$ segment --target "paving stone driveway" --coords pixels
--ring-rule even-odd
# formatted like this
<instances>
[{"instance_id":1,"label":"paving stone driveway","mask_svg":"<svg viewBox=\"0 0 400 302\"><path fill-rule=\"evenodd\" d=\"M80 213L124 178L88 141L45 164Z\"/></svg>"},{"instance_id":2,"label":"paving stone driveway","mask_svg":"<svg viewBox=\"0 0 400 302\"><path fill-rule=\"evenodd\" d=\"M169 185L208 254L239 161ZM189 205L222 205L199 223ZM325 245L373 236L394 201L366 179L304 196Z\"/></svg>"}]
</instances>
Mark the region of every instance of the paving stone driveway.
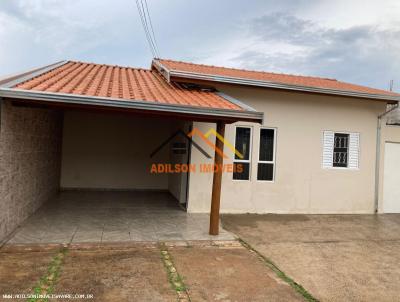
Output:
<instances>
[{"instance_id":1,"label":"paving stone driveway","mask_svg":"<svg viewBox=\"0 0 400 302\"><path fill-rule=\"evenodd\" d=\"M271 260L283 271L299 283L315 297L322 301L400 301L400 214L372 215L248 215L224 215L222 220L225 228L239 236L259 252Z\"/></svg>"},{"instance_id":2,"label":"paving stone driveway","mask_svg":"<svg viewBox=\"0 0 400 302\"><path fill-rule=\"evenodd\" d=\"M80 244L63 247L59 245L22 246L9 244L0 249L0 301L14 301L9 299L2 299L3 294L33 293L33 288L42 293L93 295L93 299L81 299L73 301L179 301L239 301L303 301L302 296L275 275L256 254L243 247L238 241L212 242L179 242L170 244L138 243ZM171 272L177 272L179 278L171 279ZM48 301L72 301L72 299L51 299ZM165 250L168 254L167 262L162 256Z\"/></svg>"}]
</instances>

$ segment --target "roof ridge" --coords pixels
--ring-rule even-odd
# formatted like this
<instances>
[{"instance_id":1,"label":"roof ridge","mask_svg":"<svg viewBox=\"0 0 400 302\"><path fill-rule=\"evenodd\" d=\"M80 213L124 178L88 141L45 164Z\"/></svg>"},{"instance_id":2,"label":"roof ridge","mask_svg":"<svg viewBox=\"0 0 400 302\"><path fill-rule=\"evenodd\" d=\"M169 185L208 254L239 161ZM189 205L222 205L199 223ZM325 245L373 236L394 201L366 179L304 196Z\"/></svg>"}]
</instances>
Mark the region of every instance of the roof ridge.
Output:
<instances>
[{"instance_id":1,"label":"roof ridge","mask_svg":"<svg viewBox=\"0 0 400 302\"><path fill-rule=\"evenodd\" d=\"M293 74L287 73L273 72L260 70L256 70L239 68L220 66L208 64L199 63L195 63L177 60L167 59L156 59L154 60L162 61L166 61L190 65L209 67L226 69L228 70L239 71L250 72L267 74L278 75L307 78L318 79L333 81L335 81L339 82L337 79L325 77L311 76L307 75Z\"/></svg>"},{"instance_id":2,"label":"roof ridge","mask_svg":"<svg viewBox=\"0 0 400 302\"><path fill-rule=\"evenodd\" d=\"M0 80L0 86L3 87L11 87L23 82L28 81L34 78L47 73L55 69L68 63L68 61L64 60L60 61L57 61L57 62L40 67L32 69L12 75L7 76L1 79Z\"/></svg>"},{"instance_id":3,"label":"roof ridge","mask_svg":"<svg viewBox=\"0 0 400 302\"><path fill-rule=\"evenodd\" d=\"M141 67L135 67L124 65L126 66L115 64L110 64L98 63L76 60L68 60L67 62L75 63L80 64L86 64L102 66L118 68L132 69L139 70L147 71L151 71L153 70Z\"/></svg>"}]
</instances>

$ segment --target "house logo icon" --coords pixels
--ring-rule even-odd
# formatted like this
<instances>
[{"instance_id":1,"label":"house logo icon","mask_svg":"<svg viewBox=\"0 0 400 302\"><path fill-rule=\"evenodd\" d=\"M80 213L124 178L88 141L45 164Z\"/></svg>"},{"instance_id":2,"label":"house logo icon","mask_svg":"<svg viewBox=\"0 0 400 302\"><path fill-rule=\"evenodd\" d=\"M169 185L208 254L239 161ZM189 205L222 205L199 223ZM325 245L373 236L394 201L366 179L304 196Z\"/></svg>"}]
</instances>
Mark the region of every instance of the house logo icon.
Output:
<instances>
[{"instance_id":1,"label":"house logo icon","mask_svg":"<svg viewBox=\"0 0 400 302\"><path fill-rule=\"evenodd\" d=\"M219 147L218 149L215 144L209 140L209 135L215 135L216 139L217 139L223 142L223 145L225 145L231 150L232 150L235 155L241 159L243 158L243 155L227 140L214 129L210 128L205 134L197 128L193 128L189 133L185 133L184 131L180 129L174 133L169 137L162 143L152 152L151 151L150 157L152 158L162 149L177 137L183 137L191 144L197 149L207 158L212 158L200 145L193 140L193 136L197 136L209 146L217 153L224 158L229 158Z\"/></svg>"}]
</instances>

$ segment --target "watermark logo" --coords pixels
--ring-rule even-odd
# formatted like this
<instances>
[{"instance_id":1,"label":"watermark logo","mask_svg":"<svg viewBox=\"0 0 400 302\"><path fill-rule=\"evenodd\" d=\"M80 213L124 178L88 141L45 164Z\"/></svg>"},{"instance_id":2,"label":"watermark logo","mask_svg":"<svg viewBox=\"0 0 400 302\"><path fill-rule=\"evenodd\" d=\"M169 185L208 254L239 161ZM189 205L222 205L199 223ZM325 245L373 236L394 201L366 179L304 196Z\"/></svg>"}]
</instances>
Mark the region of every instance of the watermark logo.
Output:
<instances>
[{"instance_id":1,"label":"watermark logo","mask_svg":"<svg viewBox=\"0 0 400 302\"><path fill-rule=\"evenodd\" d=\"M182 137L195 148L203 154L205 158L210 159L213 157L197 143L192 139L196 136L199 137L202 141L219 155L225 159L230 158L208 138L213 135L232 151L239 159L243 159L244 157L232 144L214 129L210 128L205 134L197 128L193 128L189 133L186 133L180 129L174 133L155 149L150 155L152 159L157 153L171 142L178 137ZM213 173L217 171L232 173L232 172L239 173L243 172L243 168L241 164L230 164L216 165L208 163L202 163L198 165L194 164L178 163L180 164L160 163L155 163L151 165L150 171L152 174L157 173L194 173L198 172L203 173Z\"/></svg>"},{"instance_id":2,"label":"watermark logo","mask_svg":"<svg viewBox=\"0 0 400 302\"><path fill-rule=\"evenodd\" d=\"M236 149L234 147L230 142L218 133L215 129L211 128L205 134L197 128L194 128L187 136L191 138L195 135L197 135L204 141L221 156L225 158L229 158L228 157L227 155L223 153L223 150L221 150L214 145L208 138L211 134L215 135L218 140L222 141L223 145L226 145L229 149L233 151L233 153L237 155L240 159L243 159L243 155Z\"/></svg>"}]
</instances>

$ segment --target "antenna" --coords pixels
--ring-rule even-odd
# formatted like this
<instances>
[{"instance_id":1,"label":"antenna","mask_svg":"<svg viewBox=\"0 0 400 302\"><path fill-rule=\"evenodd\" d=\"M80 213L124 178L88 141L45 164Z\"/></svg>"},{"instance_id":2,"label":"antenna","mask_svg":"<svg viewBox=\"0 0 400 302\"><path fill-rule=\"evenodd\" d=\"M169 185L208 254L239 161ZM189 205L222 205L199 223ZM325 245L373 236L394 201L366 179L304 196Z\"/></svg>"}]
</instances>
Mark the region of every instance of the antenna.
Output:
<instances>
[{"instance_id":1,"label":"antenna","mask_svg":"<svg viewBox=\"0 0 400 302\"><path fill-rule=\"evenodd\" d=\"M394 81L395 80L391 79L389 85L389 91L393 91Z\"/></svg>"}]
</instances>

